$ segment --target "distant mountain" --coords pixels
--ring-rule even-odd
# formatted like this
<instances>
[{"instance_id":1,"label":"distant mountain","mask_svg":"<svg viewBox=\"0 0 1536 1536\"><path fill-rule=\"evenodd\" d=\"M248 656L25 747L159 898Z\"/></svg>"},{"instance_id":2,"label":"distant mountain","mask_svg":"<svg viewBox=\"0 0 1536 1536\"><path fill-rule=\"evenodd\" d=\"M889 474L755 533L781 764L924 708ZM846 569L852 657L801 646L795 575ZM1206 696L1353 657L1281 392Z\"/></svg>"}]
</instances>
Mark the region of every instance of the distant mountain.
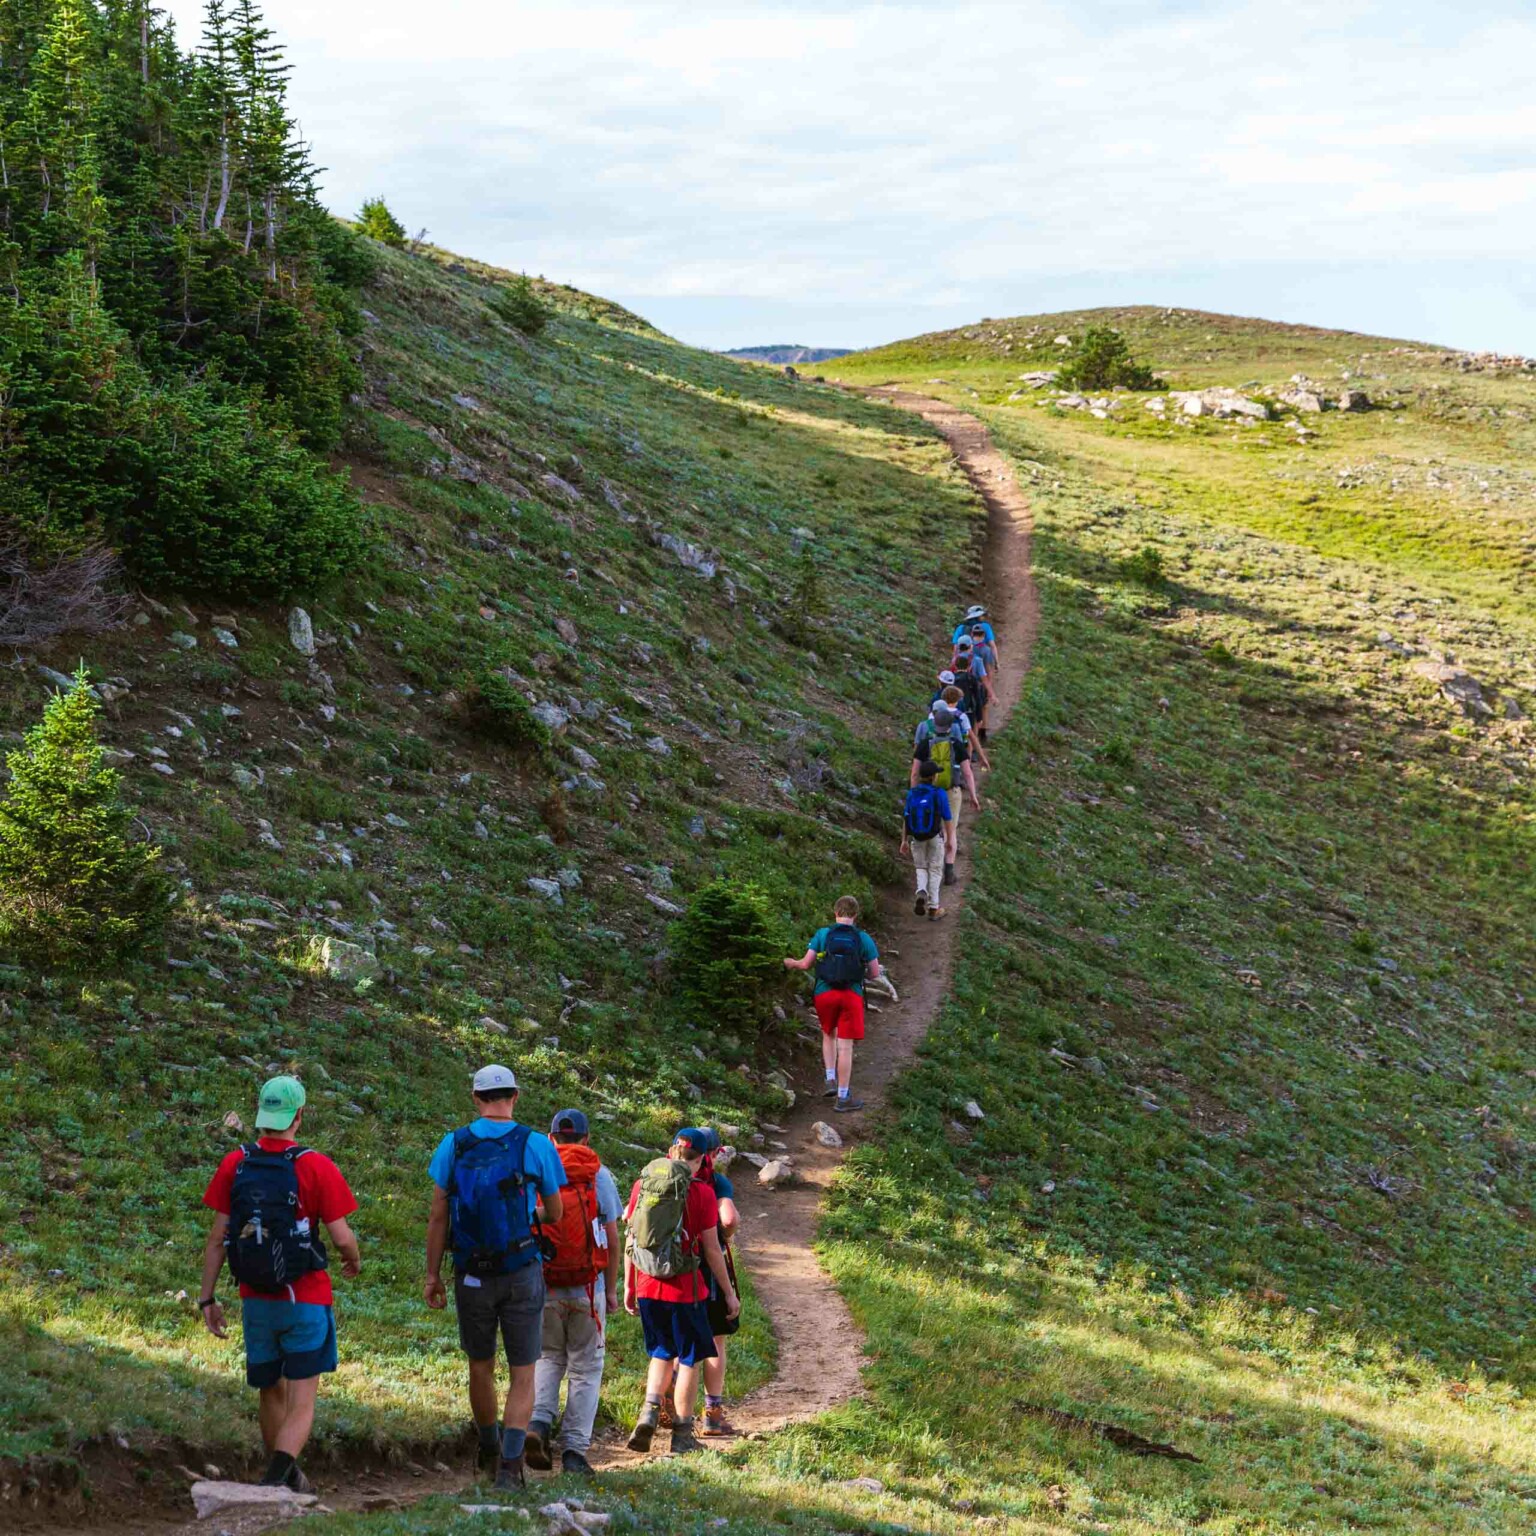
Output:
<instances>
[{"instance_id":1,"label":"distant mountain","mask_svg":"<svg viewBox=\"0 0 1536 1536\"><path fill-rule=\"evenodd\" d=\"M793 345L769 345L728 350L722 354L735 359L781 365L818 363L848 355L852 349L842 348L822 348Z\"/></svg>"}]
</instances>

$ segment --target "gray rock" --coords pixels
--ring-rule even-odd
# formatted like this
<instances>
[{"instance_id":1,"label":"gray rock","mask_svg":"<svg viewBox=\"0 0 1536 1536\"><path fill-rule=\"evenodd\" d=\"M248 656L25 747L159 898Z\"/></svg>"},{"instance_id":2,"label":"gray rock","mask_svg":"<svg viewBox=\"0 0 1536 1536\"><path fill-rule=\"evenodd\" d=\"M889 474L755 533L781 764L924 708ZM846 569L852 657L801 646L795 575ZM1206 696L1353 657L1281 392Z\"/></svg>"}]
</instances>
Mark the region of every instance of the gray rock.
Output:
<instances>
[{"instance_id":1,"label":"gray rock","mask_svg":"<svg viewBox=\"0 0 1536 1536\"><path fill-rule=\"evenodd\" d=\"M389 827L399 830L408 829L410 825L408 820L391 811L384 815L383 820Z\"/></svg>"},{"instance_id":2,"label":"gray rock","mask_svg":"<svg viewBox=\"0 0 1536 1536\"><path fill-rule=\"evenodd\" d=\"M658 865L651 869L648 875L648 882L652 890L665 893L671 891L674 887L673 873L669 867L662 865Z\"/></svg>"},{"instance_id":3,"label":"gray rock","mask_svg":"<svg viewBox=\"0 0 1536 1536\"><path fill-rule=\"evenodd\" d=\"M295 650L307 657L316 655L316 644L312 621L307 611L299 606L290 611L288 618L289 639Z\"/></svg>"},{"instance_id":4,"label":"gray rock","mask_svg":"<svg viewBox=\"0 0 1536 1536\"><path fill-rule=\"evenodd\" d=\"M842 1486L849 1489L875 1494L884 1493L884 1484L876 1479L868 1477L861 1477L845 1481ZM1066 338L1058 338L1056 343L1061 344Z\"/></svg>"},{"instance_id":5,"label":"gray rock","mask_svg":"<svg viewBox=\"0 0 1536 1536\"><path fill-rule=\"evenodd\" d=\"M380 965L376 956L361 945L328 936L315 942L312 953L328 977L347 982L354 982L375 977L379 974Z\"/></svg>"},{"instance_id":6,"label":"gray rock","mask_svg":"<svg viewBox=\"0 0 1536 1536\"><path fill-rule=\"evenodd\" d=\"M701 816L693 816L689 821L687 831L690 838L697 840L703 839L707 834L707 825Z\"/></svg>"},{"instance_id":7,"label":"gray rock","mask_svg":"<svg viewBox=\"0 0 1536 1536\"><path fill-rule=\"evenodd\" d=\"M978 1121L985 1119L985 1113L975 1100L969 1100L964 1107L964 1112L970 1119Z\"/></svg>"},{"instance_id":8,"label":"gray rock","mask_svg":"<svg viewBox=\"0 0 1536 1536\"><path fill-rule=\"evenodd\" d=\"M510 1027L488 1015L479 1017L478 1023L481 1027L501 1035L507 1035Z\"/></svg>"},{"instance_id":9,"label":"gray rock","mask_svg":"<svg viewBox=\"0 0 1536 1536\"><path fill-rule=\"evenodd\" d=\"M249 791L259 787L263 780L261 773L239 764L235 764L231 769L231 779L237 788L243 791Z\"/></svg>"},{"instance_id":10,"label":"gray rock","mask_svg":"<svg viewBox=\"0 0 1536 1536\"><path fill-rule=\"evenodd\" d=\"M791 1163L786 1159L778 1158L765 1163L759 1168L757 1177L759 1185L765 1188L779 1188L794 1181L795 1171Z\"/></svg>"},{"instance_id":11,"label":"gray rock","mask_svg":"<svg viewBox=\"0 0 1536 1536\"><path fill-rule=\"evenodd\" d=\"M1492 711L1483 694L1482 686L1472 675L1461 668L1447 663L1424 660L1414 664L1412 670L1438 685L1443 696L1460 707L1467 716L1480 719L1491 718Z\"/></svg>"},{"instance_id":12,"label":"gray rock","mask_svg":"<svg viewBox=\"0 0 1536 1536\"><path fill-rule=\"evenodd\" d=\"M814 1122L811 1130L816 1139L822 1146L830 1148L840 1148L843 1144L843 1138L831 1125L823 1121Z\"/></svg>"},{"instance_id":13,"label":"gray rock","mask_svg":"<svg viewBox=\"0 0 1536 1536\"><path fill-rule=\"evenodd\" d=\"M595 772L600 766L599 761L594 755L578 746L571 746L570 753L572 760L577 768L586 773Z\"/></svg>"},{"instance_id":14,"label":"gray rock","mask_svg":"<svg viewBox=\"0 0 1536 1536\"><path fill-rule=\"evenodd\" d=\"M204 1520L229 1511L261 1511L263 1522L270 1524L297 1517L318 1502L315 1494L298 1494L287 1488L226 1481L200 1481L193 1483L190 1492L198 1520Z\"/></svg>"},{"instance_id":15,"label":"gray rock","mask_svg":"<svg viewBox=\"0 0 1536 1536\"><path fill-rule=\"evenodd\" d=\"M574 486L552 472L541 476L541 482L546 488L568 503L575 504L582 502L582 493Z\"/></svg>"},{"instance_id":16,"label":"gray rock","mask_svg":"<svg viewBox=\"0 0 1536 1536\"><path fill-rule=\"evenodd\" d=\"M1503 702L1503 713L1505 718L1512 721L1522 721L1527 719L1527 714L1518 702L1512 697L1506 697Z\"/></svg>"},{"instance_id":17,"label":"gray rock","mask_svg":"<svg viewBox=\"0 0 1536 1536\"><path fill-rule=\"evenodd\" d=\"M1337 407L1342 412L1362 412L1370 409L1371 402L1366 392L1361 390L1345 390L1338 396Z\"/></svg>"},{"instance_id":18,"label":"gray rock","mask_svg":"<svg viewBox=\"0 0 1536 1536\"><path fill-rule=\"evenodd\" d=\"M466 410L476 413L481 412L482 406L476 398L465 394L454 394L451 398L455 404Z\"/></svg>"},{"instance_id":19,"label":"gray rock","mask_svg":"<svg viewBox=\"0 0 1536 1536\"><path fill-rule=\"evenodd\" d=\"M669 916L681 916L685 909L652 891L647 891L644 898L658 910Z\"/></svg>"},{"instance_id":20,"label":"gray rock","mask_svg":"<svg viewBox=\"0 0 1536 1536\"><path fill-rule=\"evenodd\" d=\"M1324 408L1324 401L1321 395L1308 388L1296 388L1282 391L1278 397L1281 403L1299 412L1313 414L1322 412Z\"/></svg>"},{"instance_id":21,"label":"gray rock","mask_svg":"<svg viewBox=\"0 0 1536 1536\"><path fill-rule=\"evenodd\" d=\"M567 729L570 719L569 713L551 701L543 701L534 705L531 711L533 718L540 722L553 735L560 735Z\"/></svg>"},{"instance_id":22,"label":"gray rock","mask_svg":"<svg viewBox=\"0 0 1536 1536\"><path fill-rule=\"evenodd\" d=\"M235 649L239 648L239 640L232 630L222 627L215 627L212 632L217 643L225 648Z\"/></svg>"},{"instance_id":23,"label":"gray rock","mask_svg":"<svg viewBox=\"0 0 1536 1536\"><path fill-rule=\"evenodd\" d=\"M652 540L655 544L674 556L682 565L707 579L713 579L718 569L717 562L709 559L703 550L672 533L655 533Z\"/></svg>"},{"instance_id":24,"label":"gray rock","mask_svg":"<svg viewBox=\"0 0 1536 1536\"><path fill-rule=\"evenodd\" d=\"M561 887L567 890L581 889L583 882L582 876L579 869L573 867L569 867L558 871L557 878Z\"/></svg>"},{"instance_id":25,"label":"gray rock","mask_svg":"<svg viewBox=\"0 0 1536 1536\"><path fill-rule=\"evenodd\" d=\"M554 621L555 630L563 642L573 646L579 644L579 634L573 622L561 616Z\"/></svg>"},{"instance_id":26,"label":"gray rock","mask_svg":"<svg viewBox=\"0 0 1536 1536\"><path fill-rule=\"evenodd\" d=\"M563 888L558 880L530 877L526 883L529 890L557 906L564 906Z\"/></svg>"},{"instance_id":27,"label":"gray rock","mask_svg":"<svg viewBox=\"0 0 1536 1536\"><path fill-rule=\"evenodd\" d=\"M661 757L671 756L671 748L664 738L658 735L647 739L644 743L645 749L654 755Z\"/></svg>"},{"instance_id":28,"label":"gray rock","mask_svg":"<svg viewBox=\"0 0 1536 1536\"><path fill-rule=\"evenodd\" d=\"M174 631L168 638L169 643L175 648L186 651L198 648L199 643L196 637L184 631Z\"/></svg>"},{"instance_id":29,"label":"gray rock","mask_svg":"<svg viewBox=\"0 0 1536 1536\"><path fill-rule=\"evenodd\" d=\"M489 830L482 821L477 820L473 823L472 830L473 836L480 840L484 841L488 840L490 835Z\"/></svg>"}]
</instances>

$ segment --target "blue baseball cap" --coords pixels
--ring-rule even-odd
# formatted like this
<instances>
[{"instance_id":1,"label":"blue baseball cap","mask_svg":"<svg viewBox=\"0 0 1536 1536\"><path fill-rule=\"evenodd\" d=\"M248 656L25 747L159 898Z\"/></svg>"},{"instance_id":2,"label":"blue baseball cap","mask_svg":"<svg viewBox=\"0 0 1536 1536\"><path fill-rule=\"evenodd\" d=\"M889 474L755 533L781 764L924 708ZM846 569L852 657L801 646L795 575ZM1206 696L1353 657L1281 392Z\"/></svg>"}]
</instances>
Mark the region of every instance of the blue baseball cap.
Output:
<instances>
[{"instance_id":1,"label":"blue baseball cap","mask_svg":"<svg viewBox=\"0 0 1536 1536\"><path fill-rule=\"evenodd\" d=\"M686 1143L696 1152L702 1155L714 1150L713 1133L707 1130L696 1127L687 1127L678 1131L674 1138L674 1144Z\"/></svg>"},{"instance_id":2,"label":"blue baseball cap","mask_svg":"<svg viewBox=\"0 0 1536 1536\"><path fill-rule=\"evenodd\" d=\"M569 1134L584 1136L589 1134L590 1127L587 1115L578 1109L571 1108L562 1110L556 1113L551 1122L550 1135Z\"/></svg>"}]
</instances>

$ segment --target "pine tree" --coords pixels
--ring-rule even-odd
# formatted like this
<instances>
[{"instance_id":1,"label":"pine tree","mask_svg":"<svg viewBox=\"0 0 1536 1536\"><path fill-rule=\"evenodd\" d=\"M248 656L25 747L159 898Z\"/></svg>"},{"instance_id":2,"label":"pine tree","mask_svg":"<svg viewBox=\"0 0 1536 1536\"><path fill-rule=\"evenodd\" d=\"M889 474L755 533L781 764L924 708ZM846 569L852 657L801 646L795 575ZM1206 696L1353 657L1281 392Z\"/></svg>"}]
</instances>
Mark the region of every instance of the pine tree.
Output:
<instances>
[{"instance_id":1,"label":"pine tree","mask_svg":"<svg viewBox=\"0 0 1536 1536\"><path fill-rule=\"evenodd\" d=\"M165 919L167 889L158 867L161 850L132 838L133 814L121 798L118 773L105 764L96 732L97 703L82 665L72 688L55 694L46 705L42 722L28 733L23 746L7 756L11 778L0 806L0 947L30 961L55 964L120 957L144 947L160 934Z\"/></svg>"}]
</instances>

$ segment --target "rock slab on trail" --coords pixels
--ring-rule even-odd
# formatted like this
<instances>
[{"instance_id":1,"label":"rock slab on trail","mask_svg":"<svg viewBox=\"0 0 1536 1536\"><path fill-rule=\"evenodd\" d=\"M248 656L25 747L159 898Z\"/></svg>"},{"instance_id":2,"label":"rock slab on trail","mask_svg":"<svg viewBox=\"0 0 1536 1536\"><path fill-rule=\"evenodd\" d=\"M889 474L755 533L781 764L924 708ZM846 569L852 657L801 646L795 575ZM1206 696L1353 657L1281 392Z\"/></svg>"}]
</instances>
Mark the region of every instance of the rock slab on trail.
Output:
<instances>
[{"instance_id":1,"label":"rock slab on trail","mask_svg":"<svg viewBox=\"0 0 1536 1536\"><path fill-rule=\"evenodd\" d=\"M297 1493L285 1487L271 1487L228 1481L199 1481L192 1485L190 1492L198 1518L204 1520L224 1513L257 1511L272 1517L272 1521L296 1517L318 1502L315 1495Z\"/></svg>"}]
</instances>

